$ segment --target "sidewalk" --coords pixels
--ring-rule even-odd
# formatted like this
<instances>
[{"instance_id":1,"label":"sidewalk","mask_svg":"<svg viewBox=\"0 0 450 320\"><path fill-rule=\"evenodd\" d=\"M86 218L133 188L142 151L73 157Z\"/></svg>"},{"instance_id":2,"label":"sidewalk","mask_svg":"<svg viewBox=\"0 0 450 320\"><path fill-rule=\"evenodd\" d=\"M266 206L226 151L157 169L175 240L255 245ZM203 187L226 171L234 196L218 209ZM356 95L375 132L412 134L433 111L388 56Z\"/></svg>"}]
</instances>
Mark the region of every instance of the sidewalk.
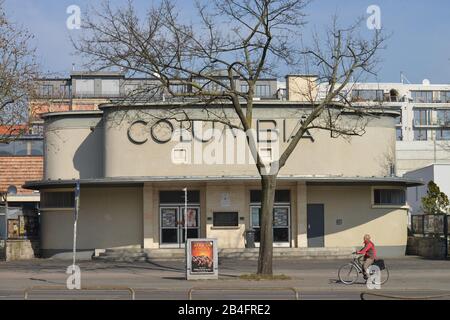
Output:
<instances>
[{"instance_id":1,"label":"sidewalk","mask_svg":"<svg viewBox=\"0 0 450 320\"><path fill-rule=\"evenodd\" d=\"M111 286L130 287L137 290L151 291L158 290L165 292L160 298L173 296L171 292L181 299L185 299L187 291L192 287L241 288L257 288L292 287L301 292L310 292L326 294L342 292L358 294L368 290L361 278L355 285L348 286L338 283L337 269L348 260L290 260L274 261L274 273L287 275L291 280L266 281L243 280L238 277L243 274L255 273L256 267L256 261L241 260L222 260L219 268L220 280L208 280L190 281L184 280L184 270L182 261L165 261L150 263L143 262L135 263L94 262L90 261L79 262L82 286ZM419 294L439 293L445 291L450 292L450 261L425 260L417 257L404 257L406 258L386 261L390 271L390 278L380 291L400 293L412 292ZM64 273L71 262L67 261L37 259L29 261L0 262L0 296L8 296L8 292L13 292L16 296L29 286L65 286L68 275Z\"/></svg>"}]
</instances>

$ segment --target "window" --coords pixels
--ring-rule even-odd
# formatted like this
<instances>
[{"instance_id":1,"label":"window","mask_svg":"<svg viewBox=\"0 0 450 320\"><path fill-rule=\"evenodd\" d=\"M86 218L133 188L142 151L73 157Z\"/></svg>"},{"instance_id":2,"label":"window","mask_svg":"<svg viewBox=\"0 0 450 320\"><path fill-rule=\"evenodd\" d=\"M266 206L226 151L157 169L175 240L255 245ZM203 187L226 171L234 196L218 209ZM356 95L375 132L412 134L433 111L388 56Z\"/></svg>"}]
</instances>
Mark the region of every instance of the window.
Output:
<instances>
[{"instance_id":1,"label":"window","mask_svg":"<svg viewBox=\"0 0 450 320\"><path fill-rule=\"evenodd\" d=\"M427 139L427 130L421 129L414 129L414 140L417 141L426 141Z\"/></svg>"},{"instance_id":2,"label":"window","mask_svg":"<svg viewBox=\"0 0 450 320\"><path fill-rule=\"evenodd\" d=\"M374 205L405 205L405 190L401 189L374 189Z\"/></svg>"},{"instance_id":3,"label":"window","mask_svg":"<svg viewBox=\"0 0 450 320\"><path fill-rule=\"evenodd\" d=\"M40 96L45 97L51 97L53 94L53 85L42 85L40 88L40 93L39 91Z\"/></svg>"},{"instance_id":4,"label":"window","mask_svg":"<svg viewBox=\"0 0 450 320\"><path fill-rule=\"evenodd\" d=\"M159 195L160 199L159 198L160 203L165 204L184 204L185 201L184 196L184 191L160 191ZM200 201L200 192L198 191L188 191L187 194L188 200L188 204L197 203L201 202Z\"/></svg>"},{"instance_id":5,"label":"window","mask_svg":"<svg viewBox=\"0 0 450 320\"><path fill-rule=\"evenodd\" d=\"M402 141L403 139L403 137L402 128L396 128L396 140L398 141Z\"/></svg>"},{"instance_id":6,"label":"window","mask_svg":"<svg viewBox=\"0 0 450 320\"><path fill-rule=\"evenodd\" d=\"M438 124L442 126L449 126L450 128L450 110L437 110L437 116Z\"/></svg>"},{"instance_id":7,"label":"window","mask_svg":"<svg viewBox=\"0 0 450 320\"><path fill-rule=\"evenodd\" d=\"M248 91L248 85L246 84L241 84L240 88L240 92L247 93Z\"/></svg>"},{"instance_id":8,"label":"window","mask_svg":"<svg viewBox=\"0 0 450 320\"><path fill-rule=\"evenodd\" d=\"M172 92L176 94L179 93L187 93L188 91L186 85L182 84L171 84L169 87L171 91Z\"/></svg>"},{"instance_id":9,"label":"window","mask_svg":"<svg viewBox=\"0 0 450 320\"><path fill-rule=\"evenodd\" d=\"M118 96L120 93L120 84L119 80L102 80L102 95L105 96Z\"/></svg>"},{"instance_id":10,"label":"window","mask_svg":"<svg viewBox=\"0 0 450 320\"><path fill-rule=\"evenodd\" d=\"M431 91L412 91L411 93L413 101L413 102L418 103L432 103L433 99L433 92Z\"/></svg>"},{"instance_id":11,"label":"window","mask_svg":"<svg viewBox=\"0 0 450 320\"><path fill-rule=\"evenodd\" d=\"M383 90L353 90L352 94L352 98L357 101L383 101L383 97L384 95Z\"/></svg>"},{"instance_id":12,"label":"window","mask_svg":"<svg viewBox=\"0 0 450 320\"><path fill-rule=\"evenodd\" d=\"M43 140L16 140L8 143L0 143L0 155L7 156L18 156L43 155Z\"/></svg>"},{"instance_id":13,"label":"window","mask_svg":"<svg viewBox=\"0 0 450 320\"><path fill-rule=\"evenodd\" d=\"M270 86L268 85L256 85L255 96L258 97L270 97Z\"/></svg>"},{"instance_id":14,"label":"window","mask_svg":"<svg viewBox=\"0 0 450 320\"><path fill-rule=\"evenodd\" d=\"M440 96L440 102L443 103L449 103L450 101L450 91L441 91Z\"/></svg>"},{"instance_id":15,"label":"window","mask_svg":"<svg viewBox=\"0 0 450 320\"><path fill-rule=\"evenodd\" d=\"M429 119L430 121L430 110L428 109L415 109L414 112L414 125L418 126L419 125L428 125L430 124Z\"/></svg>"},{"instance_id":16,"label":"window","mask_svg":"<svg viewBox=\"0 0 450 320\"><path fill-rule=\"evenodd\" d=\"M213 226L216 227L236 227L239 225L238 222L238 212L214 212L213 215Z\"/></svg>"},{"instance_id":17,"label":"window","mask_svg":"<svg viewBox=\"0 0 450 320\"><path fill-rule=\"evenodd\" d=\"M61 98L70 98L71 96L71 86L69 85L63 84L65 85L60 85L60 92Z\"/></svg>"},{"instance_id":18,"label":"window","mask_svg":"<svg viewBox=\"0 0 450 320\"><path fill-rule=\"evenodd\" d=\"M438 129L436 133L436 140L446 140L446 141L450 140L450 129Z\"/></svg>"},{"instance_id":19,"label":"window","mask_svg":"<svg viewBox=\"0 0 450 320\"><path fill-rule=\"evenodd\" d=\"M290 190L276 190L275 193L275 203L290 203ZM261 201L261 191L259 190L251 190L250 193L250 202L253 203L260 203Z\"/></svg>"},{"instance_id":20,"label":"window","mask_svg":"<svg viewBox=\"0 0 450 320\"><path fill-rule=\"evenodd\" d=\"M76 94L79 95L94 95L94 80L92 79L77 79L76 82Z\"/></svg>"},{"instance_id":21,"label":"window","mask_svg":"<svg viewBox=\"0 0 450 320\"><path fill-rule=\"evenodd\" d=\"M45 192L41 192L41 208L74 208L75 204L75 193L73 192L51 192L43 191Z\"/></svg>"}]
</instances>

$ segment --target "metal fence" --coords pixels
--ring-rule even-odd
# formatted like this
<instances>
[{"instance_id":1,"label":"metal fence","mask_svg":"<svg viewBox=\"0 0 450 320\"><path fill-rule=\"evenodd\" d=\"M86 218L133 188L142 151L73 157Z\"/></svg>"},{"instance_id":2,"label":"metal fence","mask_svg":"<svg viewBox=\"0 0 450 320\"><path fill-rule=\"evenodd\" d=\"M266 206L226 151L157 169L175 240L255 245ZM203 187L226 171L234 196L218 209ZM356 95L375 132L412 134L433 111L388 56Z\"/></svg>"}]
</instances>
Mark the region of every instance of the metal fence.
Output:
<instances>
[{"instance_id":1,"label":"metal fence","mask_svg":"<svg viewBox=\"0 0 450 320\"><path fill-rule=\"evenodd\" d=\"M446 236L450 234L449 215L440 215L426 214L424 215L415 215L411 216L411 228L412 234L417 235L437 235Z\"/></svg>"}]
</instances>

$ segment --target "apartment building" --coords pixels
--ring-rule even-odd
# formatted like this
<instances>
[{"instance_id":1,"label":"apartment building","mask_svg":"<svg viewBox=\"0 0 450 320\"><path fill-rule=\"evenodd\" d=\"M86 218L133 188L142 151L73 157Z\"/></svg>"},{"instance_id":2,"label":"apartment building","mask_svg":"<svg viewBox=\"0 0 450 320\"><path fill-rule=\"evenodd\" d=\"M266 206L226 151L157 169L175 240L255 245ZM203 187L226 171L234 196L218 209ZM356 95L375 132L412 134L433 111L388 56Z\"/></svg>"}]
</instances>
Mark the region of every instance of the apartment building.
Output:
<instances>
[{"instance_id":1,"label":"apartment building","mask_svg":"<svg viewBox=\"0 0 450 320\"><path fill-rule=\"evenodd\" d=\"M401 116L396 119L396 173L401 176L407 172L436 163L450 163L450 84L431 84L429 80L424 80L422 84L390 83L354 83L348 86L347 91L354 105L370 103L380 104L384 107L401 111Z\"/></svg>"}]
</instances>

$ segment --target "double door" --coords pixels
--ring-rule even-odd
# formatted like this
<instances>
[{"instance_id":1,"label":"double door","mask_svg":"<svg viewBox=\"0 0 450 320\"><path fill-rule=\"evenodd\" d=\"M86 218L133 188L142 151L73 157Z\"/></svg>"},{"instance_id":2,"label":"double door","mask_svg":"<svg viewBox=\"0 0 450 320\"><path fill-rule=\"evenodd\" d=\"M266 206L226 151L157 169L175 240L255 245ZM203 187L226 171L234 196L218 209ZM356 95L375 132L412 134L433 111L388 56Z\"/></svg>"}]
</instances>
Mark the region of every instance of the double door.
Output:
<instances>
[{"instance_id":1,"label":"double door","mask_svg":"<svg viewBox=\"0 0 450 320\"><path fill-rule=\"evenodd\" d=\"M172 206L160 206L160 247L173 248L184 248L185 240L191 238L199 238L200 234L200 206L188 206L186 213L184 206L179 206L176 205Z\"/></svg>"}]
</instances>

